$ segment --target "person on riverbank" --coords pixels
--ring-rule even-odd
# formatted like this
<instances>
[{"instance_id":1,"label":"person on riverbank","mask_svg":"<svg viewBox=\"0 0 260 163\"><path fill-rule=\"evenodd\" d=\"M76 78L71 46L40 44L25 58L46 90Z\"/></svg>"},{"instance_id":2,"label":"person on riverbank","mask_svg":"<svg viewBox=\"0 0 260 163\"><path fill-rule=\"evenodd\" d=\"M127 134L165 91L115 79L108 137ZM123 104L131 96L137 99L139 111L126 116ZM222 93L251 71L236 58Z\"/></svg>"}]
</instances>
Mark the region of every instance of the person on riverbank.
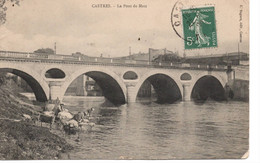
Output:
<instances>
[{"instance_id":1,"label":"person on riverbank","mask_svg":"<svg viewBox=\"0 0 260 163\"><path fill-rule=\"evenodd\" d=\"M88 118L92 116L92 114L94 111L95 110L93 106L91 109L87 110L87 116Z\"/></svg>"},{"instance_id":2,"label":"person on riverbank","mask_svg":"<svg viewBox=\"0 0 260 163\"><path fill-rule=\"evenodd\" d=\"M87 115L87 113L85 112L78 112L78 113L74 115L72 119L76 120L78 123L83 122L83 121Z\"/></svg>"}]
</instances>

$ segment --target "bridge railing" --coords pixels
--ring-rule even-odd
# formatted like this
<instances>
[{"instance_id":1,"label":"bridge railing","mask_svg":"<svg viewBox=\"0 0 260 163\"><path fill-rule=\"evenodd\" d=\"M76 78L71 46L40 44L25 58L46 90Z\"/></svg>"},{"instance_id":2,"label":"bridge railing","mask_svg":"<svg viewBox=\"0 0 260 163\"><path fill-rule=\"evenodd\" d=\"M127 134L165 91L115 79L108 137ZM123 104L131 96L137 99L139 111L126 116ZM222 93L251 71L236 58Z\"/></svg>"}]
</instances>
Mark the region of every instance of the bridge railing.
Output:
<instances>
[{"instance_id":1,"label":"bridge railing","mask_svg":"<svg viewBox=\"0 0 260 163\"><path fill-rule=\"evenodd\" d=\"M131 66L141 66L154 67L175 68L179 68L200 69L211 69L220 70L227 69L227 66L223 65L216 65L198 64L182 63L162 62L152 62L141 60L121 59L113 58L95 57L83 56L63 55L52 54L40 53L30 53L22 52L4 51L0 51L0 57L9 58L29 58L34 59L55 60L73 61L82 62L92 63L105 64L109 64Z\"/></svg>"},{"instance_id":2,"label":"bridge railing","mask_svg":"<svg viewBox=\"0 0 260 163\"><path fill-rule=\"evenodd\" d=\"M36 58L40 59L44 58L48 58L49 57L45 54L41 53L31 53L21 52L5 51L0 51L0 56L3 57L18 58Z\"/></svg>"},{"instance_id":3,"label":"bridge railing","mask_svg":"<svg viewBox=\"0 0 260 163\"><path fill-rule=\"evenodd\" d=\"M27 53L23 52L19 52L5 51L0 51L0 56L3 57L26 57L27 55Z\"/></svg>"}]
</instances>

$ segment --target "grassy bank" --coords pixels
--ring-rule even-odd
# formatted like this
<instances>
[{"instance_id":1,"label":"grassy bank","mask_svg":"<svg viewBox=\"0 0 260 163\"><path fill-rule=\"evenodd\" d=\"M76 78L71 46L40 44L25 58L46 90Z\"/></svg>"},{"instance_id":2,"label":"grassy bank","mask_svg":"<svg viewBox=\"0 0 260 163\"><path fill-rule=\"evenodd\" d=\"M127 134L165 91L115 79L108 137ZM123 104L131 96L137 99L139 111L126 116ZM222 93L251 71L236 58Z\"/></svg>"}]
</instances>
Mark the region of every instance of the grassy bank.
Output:
<instances>
[{"instance_id":1,"label":"grassy bank","mask_svg":"<svg viewBox=\"0 0 260 163\"><path fill-rule=\"evenodd\" d=\"M41 108L32 104L26 97L19 95L16 91L16 86L11 82L13 81L9 81L5 83L0 83L0 160L4 160L31 159L60 159L60 155L74 148L69 144L62 138L50 132L48 128L37 126L30 122L21 121L23 118L22 114L27 114L33 117L37 111L41 110Z\"/></svg>"}]
</instances>

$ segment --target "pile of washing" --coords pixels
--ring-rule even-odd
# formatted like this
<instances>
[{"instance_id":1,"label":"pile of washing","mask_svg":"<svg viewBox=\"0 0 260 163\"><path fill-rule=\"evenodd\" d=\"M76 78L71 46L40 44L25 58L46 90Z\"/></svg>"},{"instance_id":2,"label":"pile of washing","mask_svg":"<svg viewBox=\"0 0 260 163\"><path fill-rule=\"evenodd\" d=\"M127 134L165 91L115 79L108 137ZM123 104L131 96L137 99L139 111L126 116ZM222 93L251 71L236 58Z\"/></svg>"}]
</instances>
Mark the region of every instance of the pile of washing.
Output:
<instances>
[{"instance_id":1,"label":"pile of washing","mask_svg":"<svg viewBox=\"0 0 260 163\"><path fill-rule=\"evenodd\" d=\"M85 112L79 112L75 114L72 113L63 107L64 105L65 104L61 104L59 100L55 100L57 101L49 101L45 106L42 111L37 117L37 118L41 125L42 127L42 122L50 124L50 128L51 130L53 124L55 123L68 134L71 135L71 134L75 134L80 131L86 131L93 128L95 125L95 123L89 121L91 120L92 114L95 109L93 107L89 109ZM29 115L24 115L25 120L26 119L30 119Z\"/></svg>"}]
</instances>

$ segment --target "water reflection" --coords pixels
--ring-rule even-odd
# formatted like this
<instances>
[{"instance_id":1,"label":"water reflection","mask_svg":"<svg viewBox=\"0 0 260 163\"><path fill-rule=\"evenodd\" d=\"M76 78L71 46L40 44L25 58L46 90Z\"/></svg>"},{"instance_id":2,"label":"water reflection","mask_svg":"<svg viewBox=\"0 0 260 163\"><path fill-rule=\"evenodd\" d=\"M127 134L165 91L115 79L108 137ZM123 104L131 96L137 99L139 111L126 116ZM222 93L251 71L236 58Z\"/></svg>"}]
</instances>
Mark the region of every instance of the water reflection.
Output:
<instances>
[{"instance_id":1,"label":"water reflection","mask_svg":"<svg viewBox=\"0 0 260 163\"><path fill-rule=\"evenodd\" d=\"M181 102L173 104L161 105L149 102L143 103L136 103L129 105L123 105L119 107L109 107L102 105L105 101L104 99L84 98L65 98L66 107L72 112L76 112L80 110L84 110L93 106L97 107L94 113L96 126L92 130L81 135L81 143L71 154L71 159L173 159L230 158L240 158L248 150L248 103L236 102L207 102L202 105L198 105L192 102Z\"/></svg>"}]
</instances>

